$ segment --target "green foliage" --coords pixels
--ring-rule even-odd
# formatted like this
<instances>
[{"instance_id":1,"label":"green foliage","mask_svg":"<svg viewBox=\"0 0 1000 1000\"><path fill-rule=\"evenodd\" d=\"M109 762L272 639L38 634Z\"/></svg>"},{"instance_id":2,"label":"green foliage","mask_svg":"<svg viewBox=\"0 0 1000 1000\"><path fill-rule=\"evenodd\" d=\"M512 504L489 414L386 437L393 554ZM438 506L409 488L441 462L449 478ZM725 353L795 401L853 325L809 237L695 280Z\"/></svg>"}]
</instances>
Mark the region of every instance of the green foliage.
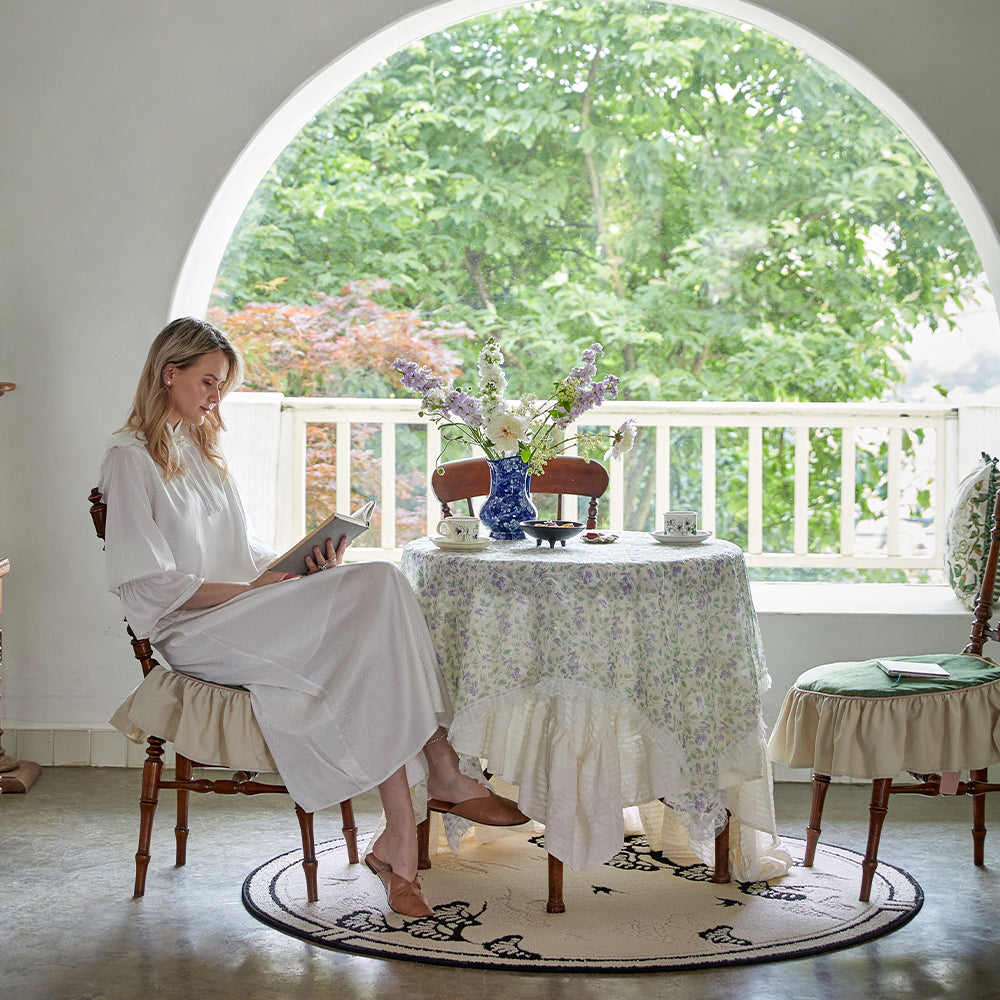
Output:
<instances>
[{"instance_id":1,"label":"green foliage","mask_svg":"<svg viewBox=\"0 0 1000 1000\"><path fill-rule=\"evenodd\" d=\"M897 361L916 322L947 323L946 305L959 302L982 268L960 217L926 162L895 125L835 74L780 39L725 17L662 3L576 0L557 4L530 4L465 21L405 48L347 88L303 129L264 178L234 235L217 278L217 305L235 315L249 305L304 309L360 279L384 279L386 306L476 333L480 341L451 338L458 366L472 372L481 340L494 335L503 345L512 392L541 390L591 341L604 344L608 368L623 374L622 396L640 399L839 401L881 398L899 378ZM814 497L816 537L823 545L838 538L837 490ZM397 385L382 370L338 385L376 396L394 392ZM720 480L719 508L731 516L745 504L745 484ZM819 441L813 460L820 483L837 474L834 451ZM769 496L768 524L783 525L789 499ZM638 495L648 473L632 460L629 488ZM788 450L775 442L775 462L786 461ZM363 337L350 348L366 358Z\"/></svg>"}]
</instances>

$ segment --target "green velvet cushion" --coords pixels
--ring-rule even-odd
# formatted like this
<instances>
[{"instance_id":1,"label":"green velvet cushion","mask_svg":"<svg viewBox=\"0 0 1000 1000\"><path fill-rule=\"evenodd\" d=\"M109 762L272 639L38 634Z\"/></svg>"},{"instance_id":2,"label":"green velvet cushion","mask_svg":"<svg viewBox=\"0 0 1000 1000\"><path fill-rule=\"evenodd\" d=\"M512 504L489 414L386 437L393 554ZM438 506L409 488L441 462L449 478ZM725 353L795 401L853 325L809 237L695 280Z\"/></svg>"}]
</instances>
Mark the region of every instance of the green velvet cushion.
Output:
<instances>
[{"instance_id":1,"label":"green velvet cushion","mask_svg":"<svg viewBox=\"0 0 1000 1000\"><path fill-rule=\"evenodd\" d=\"M796 688L816 693L846 697L874 698L924 694L963 689L1000 679L1000 668L975 657L945 654L881 657L885 661L902 660L938 664L949 672L949 678L928 678L890 677L877 664L877 660L831 663L815 667L802 674L796 682Z\"/></svg>"}]
</instances>

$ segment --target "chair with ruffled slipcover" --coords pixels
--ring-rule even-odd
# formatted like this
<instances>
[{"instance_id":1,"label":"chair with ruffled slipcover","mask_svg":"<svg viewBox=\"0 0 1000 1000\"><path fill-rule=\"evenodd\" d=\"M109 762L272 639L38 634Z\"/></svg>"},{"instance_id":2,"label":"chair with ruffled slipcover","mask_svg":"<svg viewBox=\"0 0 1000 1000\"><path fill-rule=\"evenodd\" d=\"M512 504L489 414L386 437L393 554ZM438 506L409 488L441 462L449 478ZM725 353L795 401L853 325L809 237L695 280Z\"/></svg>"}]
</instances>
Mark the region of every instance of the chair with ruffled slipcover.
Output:
<instances>
[{"instance_id":1,"label":"chair with ruffled slipcover","mask_svg":"<svg viewBox=\"0 0 1000 1000\"><path fill-rule=\"evenodd\" d=\"M825 798L832 776L866 779L872 782L869 831L859 899L868 902L877 866L878 847L891 793L972 796L974 864L984 864L985 794L1000 788L988 781L988 766L1000 762L1000 666L983 656L985 641L998 639L998 630L990 627L1000 544L1000 489L993 502L993 525L969 641L961 654L931 654L881 657L865 661L830 663L803 672L785 698L767 748L771 758L792 768L809 767L813 772L813 796L804 861L806 867L813 865ZM937 678L892 676L879 663L890 667L897 661L914 661L943 668L948 674ZM895 781L900 774L910 774L914 780Z\"/></svg>"},{"instance_id":2,"label":"chair with ruffled slipcover","mask_svg":"<svg viewBox=\"0 0 1000 1000\"><path fill-rule=\"evenodd\" d=\"M288 792L283 784L257 781L257 774L278 772L255 716L247 689L214 684L164 667L154 657L149 639L136 636L128 625L134 655L141 665L144 679L116 711L110 722L132 741L147 744L140 798L140 832L136 863L134 896L143 896L149 862L152 827L161 789L174 789L177 795L176 865L185 865L190 792L247 795ZM303 865L309 901L316 901L318 896L313 816L295 804L303 850ZM341 803L343 830L351 863L358 863L357 836L351 800ZM98 537L103 540L108 508L96 486L89 496L91 514ZM164 742L171 742L175 749L175 776L173 780L163 778ZM234 772L231 777L214 780L195 776L194 771L206 768L223 768Z\"/></svg>"}]
</instances>

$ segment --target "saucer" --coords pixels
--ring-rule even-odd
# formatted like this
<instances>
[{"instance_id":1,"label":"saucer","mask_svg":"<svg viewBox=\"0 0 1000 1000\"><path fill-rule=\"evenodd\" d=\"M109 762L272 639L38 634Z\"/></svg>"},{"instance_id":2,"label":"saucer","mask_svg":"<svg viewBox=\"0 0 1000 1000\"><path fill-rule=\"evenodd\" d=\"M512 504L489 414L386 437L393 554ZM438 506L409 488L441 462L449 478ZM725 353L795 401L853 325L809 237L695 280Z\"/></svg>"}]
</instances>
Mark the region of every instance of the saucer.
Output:
<instances>
[{"instance_id":1,"label":"saucer","mask_svg":"<svg viewBox=\"0 0 1000 1000\"><path fill-rule=\"evenodd\" d=\"M692 546L700 544L712 536L713 532L706 530L699 530L691 535L668 535L658 532L649 532L661 544L681 546Z\"/></svg>"},{"instance_id":2,"label":"saucer","mask_svg":"<svg viewBox=\"0 0 1000 1000\"><path fill-rule=\"evenodd\" d=\"M485 550L491 543L491 539L487 538L482 538L469 542L459 542L443 536L432 536L430 539L437 547L443 550L454 551L465 551L469 552Z\"/></svg>"}]
</instances>

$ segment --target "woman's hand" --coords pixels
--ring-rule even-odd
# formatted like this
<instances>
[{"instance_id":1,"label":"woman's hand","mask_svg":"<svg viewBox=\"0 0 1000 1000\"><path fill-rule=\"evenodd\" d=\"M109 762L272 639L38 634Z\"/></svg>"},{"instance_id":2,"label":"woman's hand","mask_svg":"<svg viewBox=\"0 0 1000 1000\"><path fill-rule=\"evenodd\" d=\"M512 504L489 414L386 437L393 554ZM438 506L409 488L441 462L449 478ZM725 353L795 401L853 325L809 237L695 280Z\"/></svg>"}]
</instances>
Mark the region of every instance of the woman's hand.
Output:
<instances>
[{"instance_id":1,"label":"woman's hand","mask_svg":"<svg viewBox=\"0 0 1000 1000\"><path fill-rule=\"evenodd\" d=\"M312 555L306 555L306 563L309 575L323 570L341 565L348 542L346 536L341 538L340 544L335 548L332 539L327 539L325 546L326 553L318 546L314 546Z\"/></svg>"}]
</instances>

